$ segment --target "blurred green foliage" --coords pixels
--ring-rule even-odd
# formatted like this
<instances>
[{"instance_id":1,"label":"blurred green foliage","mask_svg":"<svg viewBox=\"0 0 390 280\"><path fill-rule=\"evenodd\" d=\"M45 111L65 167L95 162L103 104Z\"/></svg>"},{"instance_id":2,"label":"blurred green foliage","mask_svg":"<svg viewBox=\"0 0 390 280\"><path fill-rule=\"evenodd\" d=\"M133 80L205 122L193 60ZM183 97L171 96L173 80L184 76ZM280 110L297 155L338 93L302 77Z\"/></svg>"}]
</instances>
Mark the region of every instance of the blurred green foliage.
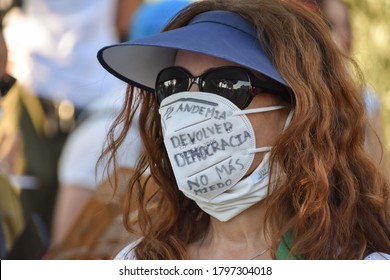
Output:
<instances>
[{"instance_id":1,"label":"blurred green foliage","mask_svg":"<svg viewBox=\"0 0 390 280\"><path fill-rule=\"evenodd\" d=\"M358 62L364 73L368 84L376 91L382 106L382 119L384 124L385 134L385 141L384 146L389 159L390 153L390 0L345 0L348 4L350 9L354 39L353 48L353 53L355 58Z\"/></svg>"}]
</instances>

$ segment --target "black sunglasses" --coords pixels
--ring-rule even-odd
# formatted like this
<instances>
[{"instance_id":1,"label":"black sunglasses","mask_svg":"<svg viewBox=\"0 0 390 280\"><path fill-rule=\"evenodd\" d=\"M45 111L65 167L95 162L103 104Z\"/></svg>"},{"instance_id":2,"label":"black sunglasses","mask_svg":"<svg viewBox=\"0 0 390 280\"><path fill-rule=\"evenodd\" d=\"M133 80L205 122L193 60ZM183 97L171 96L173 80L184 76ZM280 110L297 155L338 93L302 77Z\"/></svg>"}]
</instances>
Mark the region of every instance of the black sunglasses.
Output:
<instances>
[{"instance_id":1,"label":"black sunglasses","mask_svg":"<svg viewBox=\"0 0 390 280\"><path fill-rule=\"evenodd\" d=\"M266 81L260 80L248 69L236 66L232 66L213 68L208 70L200 76L196 77L192 76L187 70L181 67L173 66L164 69L160 71L156 79L155 93L159 105L163 99L173 94L189 90L193 83L197 84L200 91L205 92L213 93L228 99L238 107L242 109L246 108L250 103L256 94L263 93L268 93L272 94L285 95L288 90L287 87L276 82Z\"/></svg>"}]
</instances>

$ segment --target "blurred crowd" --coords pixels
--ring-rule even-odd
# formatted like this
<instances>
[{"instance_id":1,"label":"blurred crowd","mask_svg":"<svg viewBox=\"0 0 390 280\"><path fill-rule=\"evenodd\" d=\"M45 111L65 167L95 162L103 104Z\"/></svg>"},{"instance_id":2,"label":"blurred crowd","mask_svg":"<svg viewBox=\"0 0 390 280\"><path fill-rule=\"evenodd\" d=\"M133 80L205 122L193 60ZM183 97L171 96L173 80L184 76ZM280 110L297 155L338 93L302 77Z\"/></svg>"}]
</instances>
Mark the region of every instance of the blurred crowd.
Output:
<instances>
[{"instance_id":1,"label":"blurred crowd","mask_svg":"<svg viewBox=\"0 0 390 280\"><path fill-rule=\"evenodd\" d=\"M34 0L24 1L1 0L2 19L1 62L3 71L16 79L2 105L2 118L0 123L1 199L1 258L14 259L109 259L131 238L121 224L121 195L112 193L109 181L112 168L102 159L101 164L96 165L103 148L108 130L122 106L126 85L105 72L96 59L96 53L103 46L159 32L174 13L187 5L190 1L92 0L63 1ZM137 133L137 128L133 127L131 133L126 137L116 170L123 179L116 184L125 184L142 148Z\"/></svg>"},{"instance_id":2,"label":"blurred crowd","mask_svg":"<svg viewBox=\"0 0 390 280\"><path fill-rule=\"evenodd\" d=\"M122 195L142 148L136 125L132 127L118 153L118 166L111 166L101 155L108 132L123 104L126 85L107 73L97 62L96 53L103 46L121 42L159 32L175 13L189 4L191 0L143 0L15 0L0 0L1 15L0 60L1 93L0 126L0 259L110 259L133 238L122 225ZM342 51L349 55L352 48L352 36L347 6L338 1L317 1L331 28L335 39ZM371 128L367 128L367 147L380 164L384 174L389 170L378 141L383 140L383 132L379 101L372 89L364 89L367 110L372 122ZM119 181L111 182L110 175L113 170L120 174ZM117 192L113 193L110 183L120 186Z\"/></svg>"}]
</instances>

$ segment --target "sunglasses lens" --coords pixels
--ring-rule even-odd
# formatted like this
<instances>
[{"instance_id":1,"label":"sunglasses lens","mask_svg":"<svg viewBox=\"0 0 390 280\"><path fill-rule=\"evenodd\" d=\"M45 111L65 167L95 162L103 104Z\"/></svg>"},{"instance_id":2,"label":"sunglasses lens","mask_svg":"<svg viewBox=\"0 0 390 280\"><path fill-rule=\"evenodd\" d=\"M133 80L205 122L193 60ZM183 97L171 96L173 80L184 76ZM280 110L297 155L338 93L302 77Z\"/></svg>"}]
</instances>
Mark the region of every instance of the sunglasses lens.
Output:
<instances>
[{"instance_id":1,"label":"sunglasses lens","mask_svg":"<svg viewBox=\"0 0 390 280\"><path fill-rule=\"evenodd\" d=\"M238 67L222 67L209 70L199 78L200 82L198 85L201 91L216 94L229 100L242 110L248 105L251 97L249 92L251 88L251 83L249 75L246 70ZM156 95L158 103L160 104L162 100L169 96L179 92L187 91L191 82L194 78L180 67L171 67L162 70L157 76L156 85Z\"/></svg>"},{"instance_id":2,"label":"sunglasses lens","mask_svg":"<svg viewBox=\"0 0 390 280\"><path fill-rule=\"evenodd\" d=\"M216 69L211 71L204 77L202 87L204 92L210 92L221 96L228 99L238 107L243 109L247 103L249 96L249 90L251 86L250 80L247 73L243 69L235 68L223 68L221 69Z\"/></svg>"},{"instance_id":3,"label":"sunglasses lens","mask_svg":"<svg viewBox=\"0 0 390 280\"><path fill-rule=\"evenodd\" d=\"M162 100L171 95L179 92L186 91L188 88L189 82L189 78L187 73L181 69L172 67L162 70L159 74L157 78L156 85L156 94L158 102L161 103Z\"/></svg>"}]
</instances>

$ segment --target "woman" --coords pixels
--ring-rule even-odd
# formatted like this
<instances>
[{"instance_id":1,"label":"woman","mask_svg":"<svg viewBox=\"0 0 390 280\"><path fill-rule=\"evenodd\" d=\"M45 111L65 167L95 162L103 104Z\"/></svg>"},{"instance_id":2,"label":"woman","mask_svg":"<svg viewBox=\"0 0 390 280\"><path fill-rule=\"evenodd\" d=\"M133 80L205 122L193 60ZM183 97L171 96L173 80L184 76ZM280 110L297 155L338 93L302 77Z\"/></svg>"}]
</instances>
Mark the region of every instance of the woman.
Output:
<instances>
[{"instance_id":1,"label":"woman","mask_svg":"<svg viewBox=\"0 0 390 280\"><path fill-rule=\"evenodd\" d=\"M111 142L104 154L115 160L115 154L130 126L135 113L139 110L139 127L145 150L139 160L136 174L129 183L128 200L137 197L137 205L127 205L125 219L127 228L140 234L138 241L124 249L116 258L143 259L362 259L367 255L378 258L390 257L390 241L389 186L364 150L364 125L366 118L359 86L354 84L338 50L320 17L289 1L262 0L258 1L210 0L195 2L178 14L162 33L146 38L104 48L98 54L99 61L112 74L129 83L127 101L116 124L123 123L126 129L118 133L113 126L110 136ZM145 187L138 180L148 167L158 187L150 200L144 199ZM133 209L138 211L136 224L129 218ZM134 86L143 90L135 94Z\"/></svg>"}]
</instances>

